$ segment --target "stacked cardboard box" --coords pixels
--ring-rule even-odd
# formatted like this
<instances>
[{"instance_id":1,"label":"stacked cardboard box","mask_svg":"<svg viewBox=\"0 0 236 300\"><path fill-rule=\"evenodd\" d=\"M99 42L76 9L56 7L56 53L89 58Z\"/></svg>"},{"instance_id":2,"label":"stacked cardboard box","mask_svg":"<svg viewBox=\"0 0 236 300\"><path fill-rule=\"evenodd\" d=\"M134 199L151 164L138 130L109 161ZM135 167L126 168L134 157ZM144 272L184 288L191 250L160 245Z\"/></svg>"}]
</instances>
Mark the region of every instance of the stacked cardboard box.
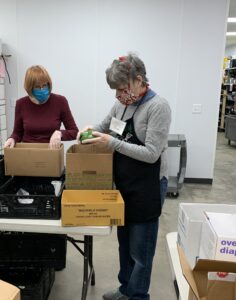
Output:
<instances>
[{"instance_id":1,"label":"stacked cardboard box","mask_svg":"<svg viewBox=\"0 0 236 300\"><path fill-rule=\"evenodd\" d=\"M124 225L124 203L121 195L118 190L64 190L62 197L62 226L105 226L120 225Z\"/></svg>"},{"instance_id":2,"label":"stacked cardboard box","mask_svg":"<svg viewBox=\"0 0 236 300\"><path fill-rule=\"evenodd\" d=\"M112 151L108 148L101 145L87 144L77 144L71 146L68 150L66 154L66 189L97 190L112 189L113 181L113 155Z\"/></svg>"},{"instance_id":3,"label":"stacked cardboard box","mask_svg":"<svg viewBox=\"0 0 236 300\"><path fill-rule=\"evenodd\" d=\"M62 197L62 226L101 226L124 225L124 203L120 192L116 190L112 190L113 184L113 154L110 149L101 145L88 144L72 145L66 153L66 190L64 190Z\"/></svg>"}]
</instances>

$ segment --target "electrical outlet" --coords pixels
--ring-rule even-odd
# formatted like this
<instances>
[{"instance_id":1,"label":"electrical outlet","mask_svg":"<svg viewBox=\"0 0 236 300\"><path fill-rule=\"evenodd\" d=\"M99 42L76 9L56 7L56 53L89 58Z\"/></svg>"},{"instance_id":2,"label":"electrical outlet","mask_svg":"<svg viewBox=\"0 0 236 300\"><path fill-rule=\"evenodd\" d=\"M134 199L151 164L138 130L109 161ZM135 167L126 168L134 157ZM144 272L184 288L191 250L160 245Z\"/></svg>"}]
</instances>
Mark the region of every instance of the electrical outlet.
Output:
<instances>
[{"instance_id":1,"label":"electrical outlet","mask_svg":"<svg viewBox=\"0 0 236 300\"><path fill-rule=\"evenodd\" d=\"M193 114L198 114L202 113L202 104L193 104L192 111Z\"/></svg>"}]
</instances>

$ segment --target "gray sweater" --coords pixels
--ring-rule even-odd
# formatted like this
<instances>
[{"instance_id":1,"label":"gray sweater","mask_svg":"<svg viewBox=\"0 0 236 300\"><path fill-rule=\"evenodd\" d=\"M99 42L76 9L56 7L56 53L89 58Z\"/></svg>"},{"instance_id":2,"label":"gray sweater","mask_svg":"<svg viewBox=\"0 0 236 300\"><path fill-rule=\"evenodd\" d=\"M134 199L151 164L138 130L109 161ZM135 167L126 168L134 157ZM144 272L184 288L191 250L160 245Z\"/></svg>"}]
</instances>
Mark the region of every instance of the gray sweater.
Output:
<instances>
[{"instance_id":1,"label":"gray sweater","mask_svg":"<svg viewBox=\"0 0 236 300\"><path fill-rule=\"evenodd\" d=\"M164 176L168 179L167 149L168 136L171 120L171 112L170 107L167 101L156 94L154 97L140 105L134 116L134 125L136 134L138 138L145 146L138 145L119 140L109 129L111 118L114 117L120 120L125 108L126 107L117 100L110 112L100 124L93 127L95 131L112 134L112 138L109 144L111 148L129 157L149 163L155 163L161 154L161 162L160 179ZM136 105L129 105L122 120L124 121L131 118L136 108Z\"/></svg>"}]
</instances>

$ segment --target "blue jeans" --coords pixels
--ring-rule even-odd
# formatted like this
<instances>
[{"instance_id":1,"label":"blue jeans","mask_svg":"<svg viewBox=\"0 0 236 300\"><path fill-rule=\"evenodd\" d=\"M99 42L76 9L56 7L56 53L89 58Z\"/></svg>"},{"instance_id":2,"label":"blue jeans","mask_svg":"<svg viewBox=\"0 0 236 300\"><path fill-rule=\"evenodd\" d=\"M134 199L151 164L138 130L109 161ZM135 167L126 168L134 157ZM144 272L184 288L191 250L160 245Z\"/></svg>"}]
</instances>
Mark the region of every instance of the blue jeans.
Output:
<instances>
[{"instance_id":1,"label":"blue jeans","mask_svg":"<svg viewBox=\"0 0 236 300\"><path fill-rule=\"evenodd\" d=\"M154 222L146 223L129 224L123 227L118 227L117 232L119 244L120 268L118 276L121 285L119 289L121 293L129 297L130 300L149 300L150 298L148 291L149 290L153 258L155 253L158 229L158 221Z\"/></svg>"},{"instance_id":2,"label":"blue jeans","mask_svg":"<svg viewBox=\"0 0 236 300\"><path fill-rule=\"evenodd\" d=\"M160 181L160 188L161 202L162 206L163 206L167 191L168 185L168 179L164 176L163 176Z\"/></svg>"}]
</instances>

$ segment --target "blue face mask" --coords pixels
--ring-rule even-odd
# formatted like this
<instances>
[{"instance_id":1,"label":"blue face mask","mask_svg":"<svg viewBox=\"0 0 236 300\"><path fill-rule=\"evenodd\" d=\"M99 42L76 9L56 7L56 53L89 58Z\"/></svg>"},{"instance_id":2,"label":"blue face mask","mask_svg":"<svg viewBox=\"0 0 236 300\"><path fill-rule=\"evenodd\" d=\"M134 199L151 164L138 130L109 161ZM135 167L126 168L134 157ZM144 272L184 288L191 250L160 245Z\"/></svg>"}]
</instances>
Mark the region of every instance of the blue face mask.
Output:
<instances>
[{"instance_id":1,"label":"blue face mask","mask_svg":"<svg viewBox=\"0 0 236 300\"><path fill-rule=\"evenodd\" d=\"M36 100L40 102L41 103L45 102L48 99L49 95L49 88L47 87L45 87L41 89L34 88L32 91L32 94Z\"/></svg>"}]
</instances>

